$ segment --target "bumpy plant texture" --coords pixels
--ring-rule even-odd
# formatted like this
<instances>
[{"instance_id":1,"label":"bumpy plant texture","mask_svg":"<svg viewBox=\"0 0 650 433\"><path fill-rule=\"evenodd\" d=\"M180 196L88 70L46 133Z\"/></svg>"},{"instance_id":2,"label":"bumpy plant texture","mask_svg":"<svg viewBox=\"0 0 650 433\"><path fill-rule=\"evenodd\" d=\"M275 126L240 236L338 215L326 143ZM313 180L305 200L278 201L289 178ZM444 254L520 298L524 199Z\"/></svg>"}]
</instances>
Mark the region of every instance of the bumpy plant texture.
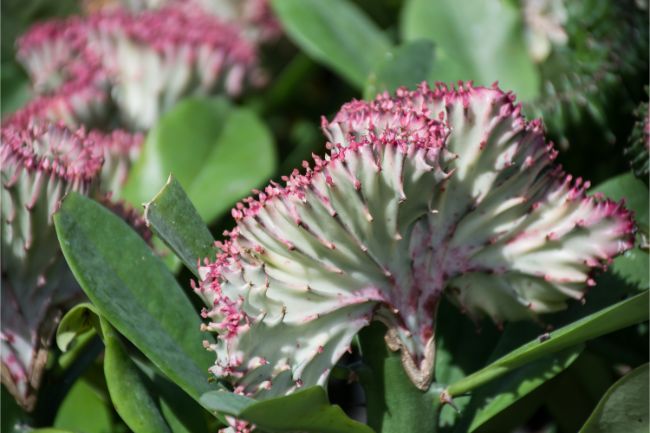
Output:
<instances>
[{"instance_id":1,"label":"bumpy plant texture","mask_svg":"<svg viewBox=\"0 0 650 433\"><path fill-rule=\"evenodd\" d=\"M593 285L592 272L632 245L633 224L630 213L620 204L584 193L589 184L564 173L553 161L557 153L546 143L540 121L525 122L511 93L464 84L452 89L440 85L432 90L424 84L414 92L399 90L394 98L384 93L371 103L357 101L346 104L331 122L323 120L323 129L329 141L330 154L283 179L284 185L272 183L254 198L247 198L232 211L238 225L228 234L215 261L204 263L197 291L208 306L201 314L210 321L204 328L219 334L218 343L205 345L217 355L212 373L231 381L236 392L263 398L290 393L304 385L325 384L332 367L348 348L353 336L373 319L386 323L388 348L400 351L406 372L417 387L427 389L432 379L436 311L442 297L447 296L472 318L487 314L496 321L525 319L564 308L568 299L582 299L587 287Z\"/></svg>"},{"instance_id":2,"label":"bumpy plant texture","mask_svg":"<svg viewBox=\"0 0 650 433\"><path fill-rule=\"evenodd\" d=\"M1 133L0 158L2 165L2 291L1 341L2 381L21 404L29 409L33 404L41 373L47 358L47 345L61 312L60 307L80 293L74 289L75 285L61 281L66 275L61 271L64 265L51 218L62 197L69 191L89 193L99 179L103 160L102 149L89 140L82 132L73 132L62 126L44 123L36 123L26 129L18 128L13 125L4 126Z\"/></svg>"},{"instance_id":3,"label":"bumpy plant texture","mask_svg":"<svg viewBox=\"0 0 650 433\"><path fill-rule=\"evenodd\" d=\"M28 110L42 117L54 117L78 124L78 105L86 109L84 113L96 113L97 106L110 114L110 104L115 104L124 123L130 128L145 129L151 127L161 114L184 96L220 92L235 96L241 92L245 83L257 78L255 45L243 36L243 30L207 13L196 4L188 2L175 2L168 6L136 13L118 7L100 11L85 17L75 17L59 22L48 22L34 26L18 43L18 56L43 96L32 103ZM97 121L96 116L87 116L80 121L89 126ZM66 102L58 105L51 102L54 97ZM58 112L66 109L65 117Z\"/></svg>"},{"instance_id":4,"label":"bumpy plant texture","mask_svg":"<svg viewBox=\"0 0 650 433\"><path fill-rule=\"evenodd\" d=\"M99 10L123 7L133 11L141 11L149 9L156 9L173 4L188 3L196 4L207 12L212 14L227 22L233 22L243 29L245 36L250 40L262 42L275 38L280 34L280 27L271 10L268 0L86 0L85 4L88 11L93 12Z\"/></svg>"},{"instance_id":5,"label":"bumpy plant texture","mask_svg":"<svg viewBox=\"0 0 650 433\"><path fill-rule=\"evenodd\" d=\"M648 103L642 103L636 110L637 121L629 139L628 147L624 150L636 175L641 178L647 180L649 173L650 132L650 119L648 109Z\"/></svg>"},{"instance_id":6,"label":"bumpy plant texture","mask_svg":"<svg viewBox=\"0 0 650 433\"><path fill-rule=\"evenodd\" d=\"M642 71L647 70L648 58L648 24L647 1L624 0L613 2L604 2L596 0L577 1L551 0L523 0L522 7L533 58L541 62L540 69L544 82L540 97L526 105L526 111L536 116L543 116L545 123L554 134L562 136L570 128L585 124L585 119L589 119L589 123L598 125L602 131L609 131L607 106L631 100L625 88L634 89L641 83L636 82Z\"/></svg>"}]
</instances>

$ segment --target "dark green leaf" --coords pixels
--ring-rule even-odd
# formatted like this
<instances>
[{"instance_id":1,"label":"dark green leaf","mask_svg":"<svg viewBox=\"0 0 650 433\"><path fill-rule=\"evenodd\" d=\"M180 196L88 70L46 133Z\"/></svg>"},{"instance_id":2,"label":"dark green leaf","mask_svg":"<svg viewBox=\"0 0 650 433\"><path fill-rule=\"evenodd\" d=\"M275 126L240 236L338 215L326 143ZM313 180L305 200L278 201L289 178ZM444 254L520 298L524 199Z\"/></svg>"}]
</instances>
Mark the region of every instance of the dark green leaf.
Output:
<instances>
[{"instance_id":1,"label":"dark green leaf","mask_svg":"<svg viewBox=\"0 0 650 433\"><path fill-rule=\"evenodd\" d=\"M439 384L447 384L456 382L487 364L488 359L501 339L508 333L508 327L502 335L491 323L475 323L459 312L461 311L443 298L436 320L436 348L435 381ZM440 427L452 426L459 414L469 402L469 397L461 397L454 400L457 410L448 405L442 407L439 421ZM520 342L526 342L528 337Z\"/></svg>"},{"instance_id":2,"label":"dark green leaf","mask_svg":"<svg viewBox=\"0 0 650 433\"><path fill-rule=\"evenodd\" d=\"M650 430L649 411L649 364L646 363L627 374L613 385L603 397L594 411L579 433L646 433Z\"/></svg>"},{"instance_id":3,"label":"dark green leaf","mask_svg":"<svg viewBox=\"0 0 650 433\"><path fill-rule=\"evenodd\" d=\"M57 413L54 423L54 427L58 429L68 430L78 433L111 433L113 430L113 423L109 404L95 390L85 379L79 379L68 393Z\"/></svg>"},{"instance_id":4,"label":"dark green leaf","mask_svg":"<svg viewBox=\"0 0 650 433\"><path fill-rule=\"evenodd\" d=\"M91 330L99 328L98 313L96 308L91 303L81 303L69 310L61 320L56 333L56 342L58 347L62 352L66 352L75 339Z\"/></svg>"},{"instance_id":5,"label":"dark green leaf","mask_svg":"<svg viewBox=\"0 0 650 433\"><path fill-rule=\"evenodd\" d=\"M272 6L282 24L283 28L294 42L311 57L336 71L352 84L362 89L368 76L383 59L391 44L384 34L358 7L348 0L272 0Z\"/></svg>"},{"instance_id":6,"label":"dark green leaf","mask_svg":"<svg viewBox=\"0 0 650 433\"><path fill-rule=\"evenodd\" d=\"M260 401L255 400L222 391L211 392L204 395L201 400L204 407L227 414L252 422L264 431L275 432L290 432L301 431L313 433L373 433L372 429L347 417L343 411L337 406L330 405L324 389L319 386L314 386L287 396Z\"/></svg>"},{"instance_id":7,"label":"dark green leaf","mask_svg":"<svg viewBox=\"0 0 650 433\"><path fill-rule=\"evenodd\" d=\"M119 336L106 320L102 319L101 324L105 347L104 372L108 389L113 405L124 422L136 433L172 433L169 428L154 398L146 387L143 376L131 360L121 342Z\"/></svg>"},{"instance_id":8,"label":"dark green leaf","mask_svg":"<svg viewBox=\"0 0 650 433\"><path fill-rule=\"evenodd\" d=\"M366 83L364 94L364 99L373 99L379 92L387 91L392 92L401 86L411 88L420 83L428 79L431 75L434 62L434 47L431 41L424 40L410 42L397 48L386 54L386 58L382 64L378 67L376 72L371 74Z\"/></svg>"},{"instance_id":9,"label":"dark green leaf","mask_svg":"<svg viewBox=\"0 0 650 433\"><path fill-rule=\"evenodd\" d=\"M185 189L191 201L204 221L211 222L254 188L269 179L275 168L275 154L272 136L266 127L253 112L245 108L235 108L226 99L189 99L181 102L164 116L148 135L140 158L132 170L123 192L124 198L136 206L151 199L163 186L171 173Z\"/></svg>"},{"instance_id":10,"label":"dark green leaf","mask_svg":"<svg viewBox=\"0 0 650 433\"><path fill-rule=\"evenodd\" d=\"M214 239L193 205L176 179L170 176L162 190L149 202L145 204L145 218L148 224L153 230L171 249L196 276L197 274L197 260L207 257L211 257L214 253Z\"/></svg>"},{"instance_id":11,"label":"dark green leaf","mask_svg":"<svg viewBox=\"0 0 650 433\"><path fill-rule=\"evenodd\" d=\"M454 83L459 80L472 80L481 85L489 85L498 80L502 88L515 91L522 100L532 99L538 94L540 83L539 74L527 51L522 31L522 20L519 8L513 4L502 1L447 0L409 0L403 9L401 20L401 32L404 40L428 39L434 43L436 50L436 59L431 78L438 81Z\"/></svg>"},{"instance_id":12,"label":"dark green leaf","mask_svg":"<svg viewBox=\"0 0 650 433\"><path fill-rule=\"evenodd\" d=\"M580 345L565 350L555 355L540 359L524 366L481 389L472 399L472 404L476 409L470 422L469 432L474 431L486 422L506 409L570 366L582 351L584 346Z\"/></svg>"},{"instance_id":13,"label":"dark green leaf","mask_svg":"<svg viewBox=\"0 0 650 433\"><path fill-rule=\"evenodd\" d=\"M165 266L146 244L126 223L94 201L72 192L63 202L54 219L58 237L65 257L77 280L97 309L118 331L128 339L181 388L196 399L211 388L207 382L207 369L213 362L213 358L202 346L202 338L211 339L208 335L202 336L199 331L201 320L191 303Z\"/></svg>"},{"instance_id":14,"label":"dark green leaf","mask_svg":"<svg viewBox=\"0 0 650 433\"><path fill-rule=\"evenodd\" d=\"M524 345L480 370L449 386L447 391L453 396L462 394L539 358L631 325L642 322L648 319L648 292L647 291L604 309L548 334L547 338L534 340Z\"/></svg>"}]
</instances>

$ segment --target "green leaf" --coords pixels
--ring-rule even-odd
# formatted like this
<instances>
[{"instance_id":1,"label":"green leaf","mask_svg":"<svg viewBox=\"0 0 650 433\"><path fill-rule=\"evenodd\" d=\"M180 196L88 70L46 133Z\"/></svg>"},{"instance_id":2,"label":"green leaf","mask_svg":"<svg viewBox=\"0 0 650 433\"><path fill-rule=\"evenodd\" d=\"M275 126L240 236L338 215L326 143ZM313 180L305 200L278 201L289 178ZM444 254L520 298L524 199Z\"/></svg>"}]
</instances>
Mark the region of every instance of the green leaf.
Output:
<instances>
[{"instance_id":1,"label":"green leaf","mask_svg":"<svg viewBox=\"0 0 650 433\"><path fill-rule=\"evenodd\" d=\"M262 430L272 432L288 432L301 431L313 433L373 433L372 429L347 417L340 407L329 404L325 390L319 386L313 386L286 396L261 401L257 401L245 397L219 391L208 393L201 398L205 407L218 411L252 422Z\"/></svg>"},{"instance_id":2,"label":"green leaf","mask_svg":"<svg viewBox=\"0 0 650 433\"><path fill-rule=\"evenodd\" d=\"M649 364L646 363L625 375L610 388L603 397L579 433L616 433L620 432L633 433L646 433L650 430L649 411Z\"/></svg>"},{"instance_id":3,"label":"green leaf","mask_svg":"<svg viewBox=\"0 0 650 433\"><path fill-rule=\"evenodd\" d=\"M29 80L25 74L12 59L11 61L3 61L1 66L2 74L0 77L0 92L3 96L0 105L0 115L4 116L17 110L27 102L31 96L31 92ZM3 33L4 38L8 36Z\"/></svg>"},{"instance_id":4,"label":"green leaf","mask_svg":"<svg viewBox=\"0 0 650 433\"><path fill-rule=\"evenodd\" d=\"M490 323L475 323L470 320L447 300L443 298L436 320L436 332L435 381L440 384L449 384L457 381L486 365L488 360L501 338L507 334L508 329L502 334ZM456 409L448 405L442 406L439 422L440 428L454 425L460 413L463 413L465 407L469 402L469 398L465 397L455 399Z\"/></svg>"},{"instance_id":5,"label":"green leaf","mask_svg":"<svg viewBox=\"0 0 650 433\"><path fill-rule=\"evenodd\" d=\"M17 433L23 430L19 426L26 424L26 420L28 417L22 408L17 403L15 399L8 391L4 385L1 386L0 407L0 412L2 416L0 416L0 431L10 433Z\"/></svg>"},{"instance_id":6,"label":"green leaf","mask_svg":"<svg viewBox=\"0 0 650 433\"><path fill-rule=\"evenodd\" d=\"M101 324L105 347L104 372L108 389L113 405L124 422L136 433L172 433L169 428L154 398L146 387L143 376L131 360L121 342L119 336L106 320L101 319Z\"/></svg>"},{"instance_id":7,"label":"green leaf","mask_svg":"<svg viewBox=\"0 0 650 433\"><path fill-rule=\"evenodd\" d=\"M77 380L77 381L67 394L58 411L54 423L54 427L58 429L68 430L77 433L111 433L113 429L111 410L109 405L84 378Z\"/></svg>"},{"instance_id":8,"label":"green leaf","mask_svg":"<svg viewBox=\"0 0 650 433\"><path fill-rule=\"evenodd\" d=\"M197 260L214 255L214 239L193 205L176 179L170 176L162 190L149 202L145 204L145 219L156 235L160 237L194 274L198 276Z\"/></svg>"},{"instance_id":9,"label":"green leaf","mask_svg":"<svg viewBox=\"0 0 650 433\"><path fill-rule=\"evenodd\" d=\"M585 346L580 345L565 350L553 356L543 358L524 366L483 388L472 399L472 404L476 409L468 431L471 432L476 430L485 423L509 407L570 366L577 358Z\"/></svg>"},{"instance_id":10,"label":"green leaf","mask_svg":"<svg viewBox=\"0 0 650 433\"><path fill-rule=\"evenodd\" d=\"M649 216L650 208L648 187L631 173L612 178L593 188L592 192L601 192L611 199L618 200L624 199L626 207L634 212L635 220L639 230L637 237L637 245L647 241L649 234ZM613 273L619 276L626 282L644 290L650 288L650 276L648 272L648 264L650 260L650 256L647 251L637 246L615 259L610 268Z\"/></svg>"},{"instance_id":11,"label":"green leaf","mask_svg":"<svg viewBox=\"0 0 650 433\"><path fill-rule=\"evenodd\" d=\"M418 433L429 433L437 431L438 413L440 402L439 398L441 390L434 383L426 393L415 387L404 370L399 354L388 351L384 338L387 329L381 324L376 322L362 330L359 334L364 366L359 372L360 381L364 388L367 401L367 412L368 424L378 432L387 433L399 433L403 432Z\"/></svg>"},{"instance_id":12,"label":"green leaf","mask_svg":"<svg viewBox=\"0 0 650 433\"><path fill-rule=\"evenodd\" d=\"M363 89L367 77L384 58L385 53L390 49L391 44L386 36L358 7L348 0L272 0L272 6L284 29L294 43L315 60L328 66L358 88Z\"/></svg>"},{"instance_id":13,"label":"green leaf","mask_svg":"<svg viewBox=\"0 0 650 433\"><path fill-rule=\"evenodd\" d=\"M80 336L94 329L99 329L98 311L91 303L80 303L69 310L61 320L57 329L56 336L56 343L59 349L64 353L68 351L75 340Z\"/></svg>"},{"instance_id":14,"label":"green leaf","mask_svg":"<svg viewBox=\"0 0 650 433\"><path fill-rule=\"evenodd\" d=\"M633 297L606 308L548 334L547 338L534 340L513 351L480 370L450 385L447 390L451 396L460 395L539 358L628 326L648 320L648 292L646 291Z\"/></svg>"},{"instance_id":15,"label":"green leaf","mask_svg":"<svg viewBox=\"0 0 650 433\"><path fill-rule=\"evenodd\" d=\"M161 260L155 256L148 246L125 222L97 203L76 193L71 193L64 199L60 209L54 216L55 225L63 253L77 280L99 312L123 335L128 339L170 378L195 399L212 388L207 384L207 369L213 362L213 358L202 346L202 340L212 338L199 332L201 320L191 303Z\"/></svg>"},{"instance_id":16,"label":"green leaf","mask_svg":"<svg viewBox=\"0 0 650 433\"><path fill-rule=\"evenodd\" d=\"M489 85L498 80L502 88L515 91L520 99L527 100L534 98L538 93L540 85L539 73L528 54L523 35L521 13L517 6L511 3L498 0L490 1L460 0L408 0L403 10L400 25L403 40L410 41L423 38L432 41L436 49L436 60L432 76L433 80L454 83L459 80L472 80L481 85Z\"/></svg>"},{"instance_id":17,"label":"green leaf","mask_svg":"<svg viewBox=\"0 0 650 433\"><path fill-rule=\"evenodd\" d=\"M149 201L165 184L170 173L183 185L191 201L204 221L209 223L229 209L236 201L249 194L251 189L265 182L274 172L276 160L272 135L262 121L250 109L233 107L226 99L189 99L181 102L165 115L147 136L141 155L131 172L123 193L125 199L135 205Z\"/></svg>"},{"instance_id":18,"label":"green leaf","mask_svg":"<svg viewBox=\"0 0 650 433\"><path fill-rule=\"evenodd\" d=\"M392 92L401 86L411 88L420 83L428 79L431 75L434 62L434 46L430 41L424 40L420 40L411 42L394 49L386 54L386 58L382 64L378 67L376 73L371 74L366 83L364 94L364 99L372 99L379 93L385 91Z\"/></svg>"}]
</instances>

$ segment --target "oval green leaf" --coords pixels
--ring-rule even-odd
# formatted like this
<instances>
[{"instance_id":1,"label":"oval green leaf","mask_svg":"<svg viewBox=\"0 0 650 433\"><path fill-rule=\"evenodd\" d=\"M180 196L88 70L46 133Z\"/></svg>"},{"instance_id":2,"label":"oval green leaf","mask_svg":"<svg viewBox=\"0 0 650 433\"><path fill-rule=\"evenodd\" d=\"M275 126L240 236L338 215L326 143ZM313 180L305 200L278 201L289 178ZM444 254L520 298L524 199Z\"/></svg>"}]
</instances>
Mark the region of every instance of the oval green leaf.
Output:
<instances>
[{"instance_id":1,"label":"oval green leaf","mask_svg":"<svg viewBox=\"0 0 650 433\"><path fill-rule=\"evenodd\" d=\"M201 320L181 288L163 263L148 246L126 223L94 201L72 192L64 201L54 218L57 234L65 257L78 282L97 309L118 331L128 339L170 378L195 399L211 389L207 382L207 369L213 362L213 358L202 346L202 340L212 338L199 332Z\"/></svg>"},{"instance_id":2,"label":"oval green leaf","mask_svg":"<svg viewBox=\"0 0 650 433\"><path fill-rule=\"evenodd\" d=\"M473 80L478 84L487 86L498 80L502 88L513 91L523 100L533 99L538 94L540 83L539 73L528 54L523 35L521 14L516 4L508 1L442 0L409 0L405 4L401 18L400 28L403 39L407 41L426 38L434 43L436 50L436 60L433 70L432 80L454 83L459 80Z\"/></svg>"},{"instance_id":3,"label":"oval green leaf","mask_svg":"<svg viewBox=\"0 0 650 433\"><path fill-rule=\"evenodd\" d=\"M646 433L650 430L649 411L649 364L646 363L625 375L612 386L603 397L579 433L617 433L621 432L632 433Z\"/></svg>"},{"instance_id":4,"label":"oval green leaf","mask_svg":"<svg viewBox=\"0 0 650 433\"><path fill-rule=\"evenodd\" d=\"M383 60L391 45L387 37L358 7L348 0L272 0L272 6L284 29L295 44L315 60L329 67L359 89L363 89L368 76Z\"/></svg>"},{"instance_id":5,"label":"oval green leaf","mask_svg":"<svg viewBox=\"0 0 650 433\"><path fill-rule=\"evenodd\" d=\"M384 91L393 92L399 87L404 86L408 88L412 88L423 81L426 81L431 75L434 62L434 46L432 42L427 40L420 40L411 42L394 49L386 54L384 62L380 65L375 73L372 73L366 83L364 94L364 99L372 99L378 94Z\"/></svg>"},{"instance_id":6,"label":"oval green leaf","mask_svg":"<svg viewBox=\"0 0 650 433\"><path fill-rule=\"evenodd\" d=\"M183 189L176 179L170 176L162 190L149 202L145 204L145 219L148 225L184 263L194 274L198 276L197 260L207 257L211 257L215 254L214 241L212 235Z\"/></svg>"},{"instance_id":7,"label":"oval green leaf","mask_svg":"<svg viewBox=\"0 0 650 433\"><path fill-rule=\"evenodd\" d=\"M123 193L123 198L137 206L151 199L163 186L171 173L184 187L202 219L209 223L231 207L236 201L249 194L250 190L268 180L274 171L276 160L273 138L265 124L248 108L235 108L226 99L189 99L183 101L163 116L157 125L148 134L140 157L131 172Z\"/></svg>"}]
</instances>

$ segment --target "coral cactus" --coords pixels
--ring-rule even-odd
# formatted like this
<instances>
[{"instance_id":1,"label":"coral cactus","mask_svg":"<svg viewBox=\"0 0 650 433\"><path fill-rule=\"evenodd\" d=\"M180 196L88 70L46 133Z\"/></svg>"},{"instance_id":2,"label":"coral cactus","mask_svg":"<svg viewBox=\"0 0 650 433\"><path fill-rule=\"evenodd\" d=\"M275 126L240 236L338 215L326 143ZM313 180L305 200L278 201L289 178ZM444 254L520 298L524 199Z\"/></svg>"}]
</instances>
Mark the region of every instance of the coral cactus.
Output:
<instances>
[{"instance_id":1,"label":"coral cactus","mask_svg":"<svg viewBox=\"0 0 650 433\"><path fill-rule=\"evenodd\" d=\"M58 308L78 292L60 281L63 263L51 218L62 197L69 191L90 192L99 177L103 160L102 151L81 132L74 132L62 125L34 121L27 129L11 124L4 125L1 132L0 157L2 164L2 338L2 382L24 407L31 408L35 401L34 391L38 386L46 358L47 346L60 312Z\"/></svg>"},{"instance_id":2,"label":"coral cactus","mask_svg":"<svg viewBox=\"0 0 650 433\"><path fill-rule=\"evenodd\" d=\"M417 387L427 390L433 378L436 313L442 296L448 296L473 318L486 313L498 322L528 318L565 308L567 298L582 299L587 287L594 284L591 272L633 245L633 224L630 213L620 204L584 193L589 184L565 174L553 162L556 152L546 143L540 121L525 122L512 95L493 88L472 87L471 83L450 89L440 84L431 90L425 83L414 91L398 90L396 98L385 94L370 103L355 101L344 106L331 122L322 121L331 152L323 159L316 157L312 168L306 162L304 175L295 170L281 185L273 182L255 197L244 200L231 212L237 222L214 261L204 261L196 290L208 306L201 314L210 321L203 328L218 333L218 343L205 345L218 356L211 372L232 382L235 392L262 398L290 393L304 385L325 384L332 367L349 346L354 335L374 319L387 325L386 343L391 350L399 350L406 373Z\"/></svg>"},{"instance_id":3,"label":"coral cactus","mask_svg":"<svg viewBox=\"0 0 650 433\"><path fill-rule=\"evenodd\" d=\"M19 42L19 58L31 75L36 89L46 93L27 107L28 117L66 118L67 123L76 122L77 109L63 116L59 111L86 106L81 103L101 101L98 105L106 110L114 103L127 126L136 129L146 129L152 126L162 113L184 96L196 94L208 94L222 91L230 95L238 95L247 81L254 83L258 81L255 46L245 38L241 29L203 11L198 5L187 2L174 2L161 8L134 13L118 7L99 11L84 18L74 17L60 22L54 21L34 26ZM88 124L89 120L82 117L83 122Z\"/></svg>"},{"instance_id":4,"label":"coral cactus","mask_svg":"<svg viewBox=\"0 0 650 433\"><path fill-rule=\"evenodd\" d=\"M122 130L115 130L109 133L105 133L95 130L88 132L88 139L90 140L104 152L104 163L102 167L100 186L101 190L115 196L119 196L123 187L125 184L132 166L137 159L140 153L144 139L143 134L138 133L132 134Z\"/></svg>"},{"instance_id":5,"label":"coral cactus","mask_svg":"<svg viewBox=\"0 0 650 433\"><path fill-rule=\"evenodd\" d=\"M220 89L231 95L239 94L255 63L255 48L244 40L236 27L224 23L192 5L173 5L135 15L122 10L103 12L90 16L87 23L88 41L91 48L100 53L104 68L111 74L114 87L112 95L127 123L139 129L151 127L160 114L184 96L197 93L206 94Z\"/></svg>"}]
</instances>

